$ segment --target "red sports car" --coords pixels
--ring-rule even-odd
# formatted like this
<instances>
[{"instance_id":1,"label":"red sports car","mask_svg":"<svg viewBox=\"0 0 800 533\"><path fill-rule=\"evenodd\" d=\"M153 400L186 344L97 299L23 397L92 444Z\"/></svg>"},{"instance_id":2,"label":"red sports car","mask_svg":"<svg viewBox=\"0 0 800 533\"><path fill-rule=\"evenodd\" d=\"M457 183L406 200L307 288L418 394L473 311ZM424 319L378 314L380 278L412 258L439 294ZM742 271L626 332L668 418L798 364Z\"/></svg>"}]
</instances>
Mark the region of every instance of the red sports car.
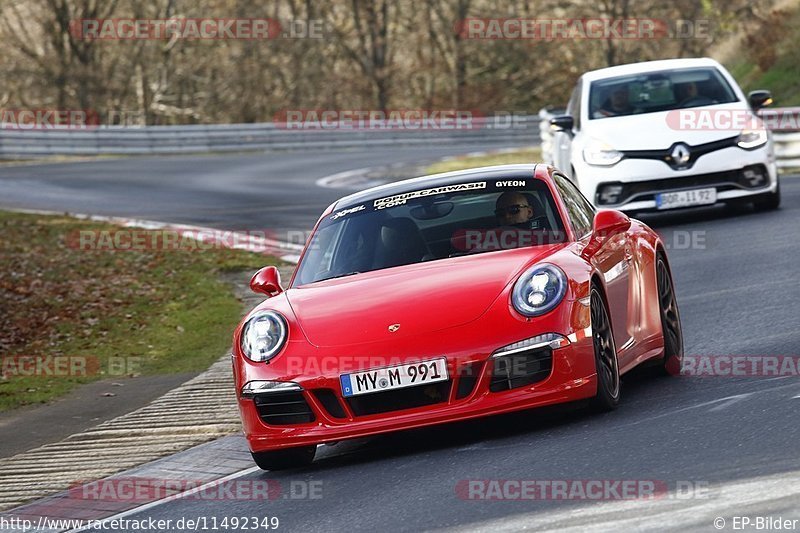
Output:
<instances>
[{"instance_id":1,"label":"red sports car","mask_svg":"<svg viewBox=\"0 0 800 533\"><path fill-rule=\"evenodd\" d=\"M644 224L614 210L597 211L562 173L546 165L514 165L482 168L423 177L377 187L345 197L329 207L317 223L287 289L282 289L276 268L267 267L254 274L250 288L269 297L246 316L234 334L233 368L244 430L256 464L267 470L310 464L318 444L589 398L600 409L613 409L620 399L620 375L647 361L675 374L680 369L683 351L681 326L666 250L658 235Z\"/></svg>"}]
</instances>

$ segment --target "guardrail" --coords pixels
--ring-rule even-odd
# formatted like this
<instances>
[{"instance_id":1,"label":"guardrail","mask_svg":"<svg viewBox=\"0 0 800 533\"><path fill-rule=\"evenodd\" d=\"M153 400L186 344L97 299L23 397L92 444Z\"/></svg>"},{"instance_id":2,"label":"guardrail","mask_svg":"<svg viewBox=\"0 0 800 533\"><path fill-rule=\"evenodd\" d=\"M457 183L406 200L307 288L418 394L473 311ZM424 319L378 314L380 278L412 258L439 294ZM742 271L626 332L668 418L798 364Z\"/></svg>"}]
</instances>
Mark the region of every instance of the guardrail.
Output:
<instances>
[{"instance_id":1,"label":"guardrail","mask_svg":"<svg viewBox=\"0 0 800 533\"><path fill-rule=\"evenodd\" d=\"M778 169L780 173L788 173L800 170L800 131L773 129L774 150ZM543 162L553 163L552 144L553 137L549 122L551 118L566 111L562 109L542 109L539 114L541 120L540 127L540 136ZM781 114L800 116L800 108L770 108L770 112Z\"/></svg>"},{"instance_id":2,"label":"guardrail","mask_svg":"<svg viewBox=\"0 0 800 533\"><path fill-rule=\"evenodd\" d=\"M53 156L139 155L278 150L291 150L313 148L327 149L372 146L417 145L466 143L505 143L519 145L541 143L544 162L552 162L552 134L548 120L561 110L542 110L537 115L515 115L472 118L469 127L456 129L435 128L427 129L396 128L386 129L290 129L279 123L126 127L114 126L83 130L63 128L30 130L20 129L0 129L0 159L28 159ZM800 169L800 131L773 130L778 167L783 173ZM800 110L791 108L777 108L770 111L800 114Z\"/></svg>"},{"instance_id":3,"label":"guardrail","mask_svg":"<svg viewBox=\"0 0 800 533\"><path fill-rule=\"evenodd\" d=\"M446 144L461 143L484 143L535 144L539 142L539 116L510 116L473 117L466 127L447 129L445 123L428 129L410 127L386 129L289 129L281 123L123 127L117 126L82 129L55 128L31 130L15 129L0 129L0 158L20 159L59 155L91 156L96 155L132 155L251 151L374 146Z\"/></svg>"},{"instance_id":4,"label":"guardrail","mask_svg":"<svg viewBox=\"0 0 800 533\"><path fill-rule=\"evenodd\" d=\"M786 173L800 169L800 132L774 132L774 138L775 154L778 168L780 172Z\"/></svg>"}]
</instances>

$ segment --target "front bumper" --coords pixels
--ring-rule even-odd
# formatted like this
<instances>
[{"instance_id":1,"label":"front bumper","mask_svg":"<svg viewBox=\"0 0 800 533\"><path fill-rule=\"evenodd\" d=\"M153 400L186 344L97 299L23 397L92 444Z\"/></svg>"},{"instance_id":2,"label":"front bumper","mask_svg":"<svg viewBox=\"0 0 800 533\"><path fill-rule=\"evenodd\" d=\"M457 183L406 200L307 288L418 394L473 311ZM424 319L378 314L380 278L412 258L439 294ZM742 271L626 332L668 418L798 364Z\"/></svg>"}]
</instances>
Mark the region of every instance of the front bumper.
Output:
<instances>
[{"instance_id":1,"label":"front bumper","mask_svg":"<svg viewBox=\"0 0 800 533\"><path fill-rule=\"evenodd\" d=\"M424 361L446 355L449 381L404 389L398 394L379 392L346 399L342 396L339 378L341 373L385 366L375 355L377 346L348 348L356 354L352 359L341 357L341 350L313 348L314 354L306 359L315 371L287 372L289 366L257 365L234 358L234 367L238 392L246 382L260 379L290 381L297 384L299 390L281 391L277 395L249 398L239 396L239 406L245 434L252 452L257 452L337 441L438 424L589 398L597 393L594 354L589 325L588 308L576 302L571 302L549 319L535 325L528 321L514 321L506 331L489 342L472 327L453 328L446 336L441 334L409 339L392 346L384 346L384 353L406 353L415 348L413 361ZM571 325L555 331L570 339L568 346L550 350L550 363L537 366L539 374L531 384L526 378L507 381L491 355L497 348L553 330L556 322L563 318ZM356 368L346 369L341 363L346 360ZM332 362L332 368L326 368L325 361ZM297 346L295 352L310 348Z\"/></svg>"},{"instance_id":2,"label":"front bumper","mask_svg":"<svg viewBox=\"0 0 800 533\"><path fill-rule=\"evenodd\" d=\"M751 198L776 191L778 187L777 167L769 144L760 149L749 151L731 147L704 155L690 169L674 170L660 160L624 159L613 167L593 167L585 164L577 171L579 183L583 193L599 208L616 209L628 211L642 211L657 210L655 194L713 187L717 190L717 202L745 201ZM619 185L623 190L613 202L602 198L606 186Z\"/></svg>"}]
</instances>

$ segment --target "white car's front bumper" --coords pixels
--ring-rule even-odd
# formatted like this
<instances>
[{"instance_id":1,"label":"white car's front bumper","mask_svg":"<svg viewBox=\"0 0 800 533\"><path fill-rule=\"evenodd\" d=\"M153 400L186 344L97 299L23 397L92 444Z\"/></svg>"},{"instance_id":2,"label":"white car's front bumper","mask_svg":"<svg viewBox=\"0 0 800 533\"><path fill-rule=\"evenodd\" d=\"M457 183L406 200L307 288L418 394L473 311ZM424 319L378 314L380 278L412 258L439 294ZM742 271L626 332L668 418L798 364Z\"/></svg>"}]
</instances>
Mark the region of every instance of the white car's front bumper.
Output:
<instances>
[{"instance_id":1,"label":"white car's front bumper","mask_svg":"<svg viewBox=\"0 0 800 533\"><path fill-rule=\"evenodd\" d=\"M590 166L578 155L573 163L576 172L578 185L586 197L598 207L631 211L657 210L655 195L660 193L714 187L717 191L717 203L743 200L776 191L778 186L777 168L770 142L757 150L745 150L738 147L728 147L703 155L697 159L692 167L684 170L674 170L664 161L652 159L625 158L612 167ZM598 194L608 184L622 184L624 191L614 203L604 201ZM763 179L753 178L754 172L763 175Z\"/></svg>"}]
</instances>

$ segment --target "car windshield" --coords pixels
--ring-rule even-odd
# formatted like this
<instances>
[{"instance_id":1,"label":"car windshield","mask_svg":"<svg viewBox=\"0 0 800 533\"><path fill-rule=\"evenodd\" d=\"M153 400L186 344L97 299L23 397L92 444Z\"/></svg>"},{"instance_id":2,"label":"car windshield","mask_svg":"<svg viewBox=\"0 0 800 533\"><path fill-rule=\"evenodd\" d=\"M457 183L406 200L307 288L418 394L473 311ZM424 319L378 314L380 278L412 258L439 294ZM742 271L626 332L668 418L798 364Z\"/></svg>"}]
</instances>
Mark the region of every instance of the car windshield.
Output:
<instances>
[{"instance_id":1,"label":"car windshield","mask_svg":"<svg viewBox=\"0 0 800 533\"><path fill-rule=\"evenodd\" d=\"M471 254L565 242L564 226L546 182L529 176L466 182L421 188L338 208L321 222L311 240L294 279L293 286L392 267Z\"/></svg>"},{"instance_id":2,"label":"car windshield","mask_svg":"<svg viewBox=\"0 0 800 533\"><path fill-rule=\"evenodd\" d=\"M633 115L734 102L739 100L730 85L716 68L693 68L662 71L604 79L592 83L589 98L589 119L600 119L621 116Z\"/></svg>"}]
</instances>

